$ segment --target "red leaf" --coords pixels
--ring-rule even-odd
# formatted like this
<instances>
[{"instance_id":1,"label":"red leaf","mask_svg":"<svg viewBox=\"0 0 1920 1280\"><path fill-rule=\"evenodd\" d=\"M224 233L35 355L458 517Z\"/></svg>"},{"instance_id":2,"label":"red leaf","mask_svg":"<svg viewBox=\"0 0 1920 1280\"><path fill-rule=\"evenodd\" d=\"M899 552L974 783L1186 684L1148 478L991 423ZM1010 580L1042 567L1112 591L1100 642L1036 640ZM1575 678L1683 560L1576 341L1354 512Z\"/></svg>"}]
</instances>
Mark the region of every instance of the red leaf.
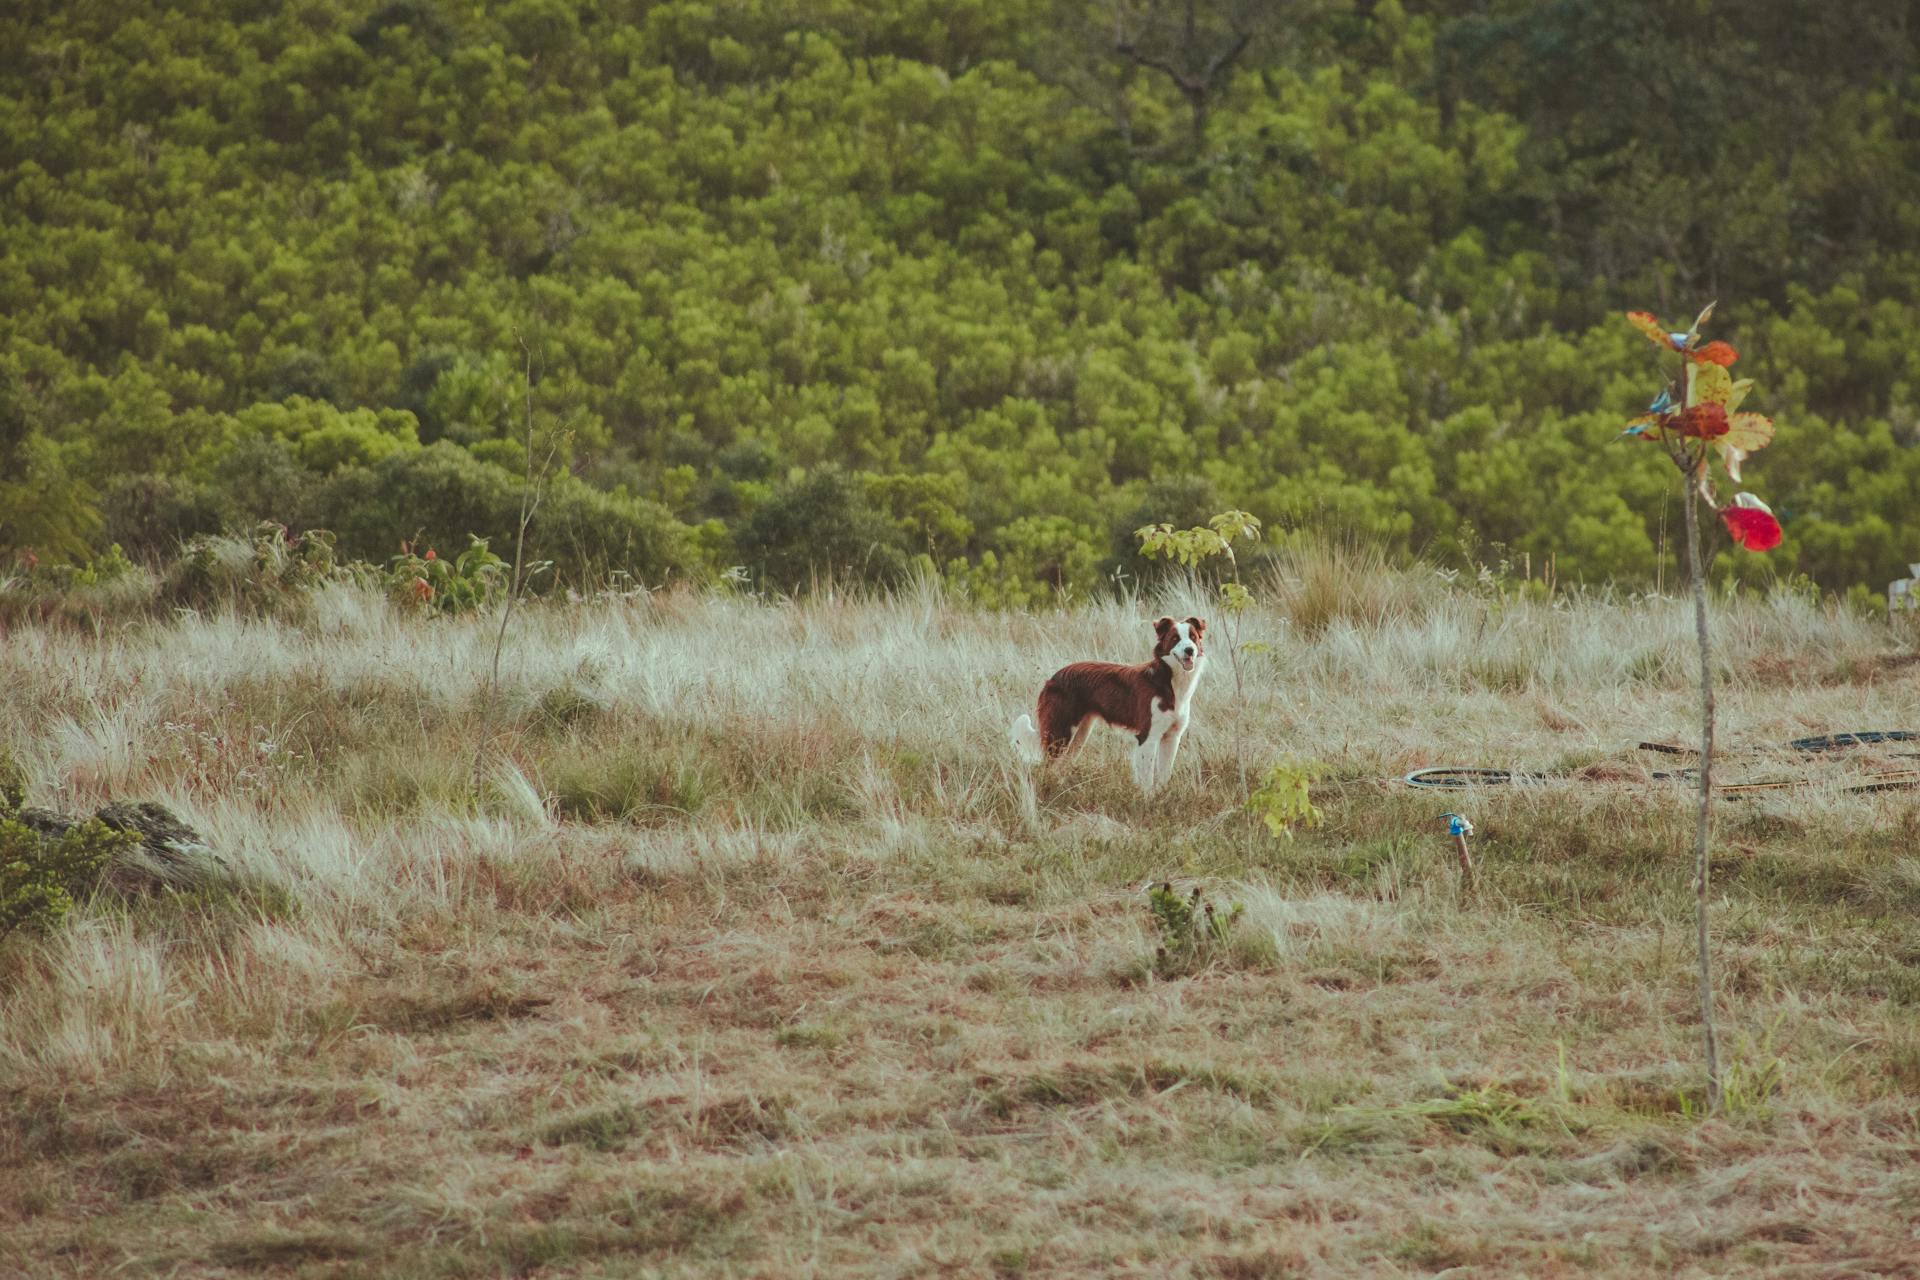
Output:
<instances>
[{"instance_id":1,"label":"red leaf","mask_svg":"<svg viewBox=\"0 0 1920 1280\"><path fill-rule=\"evenodd\" d=\"M1712 439L1725 435L1729 429L1729 421L1724 406L1716 404L1702 403L1689 408L1680 416L1676 429L1680 435L1705 439Z\"/></svg>"},{"instance_id":2,"label":"red leaf","mask_svg":"<svg viewBox=\"0 0 1920 1280\"><path fill-rule=\"evenodd\" d=\"M1765 505L1749 494L1739 494L1735 501L1719 513L1734 542L1749 551L1764 552L1777 546L1782 540L1782 529L1777 519Z\"/></svg>"},{"instance_id":3,"label":"red leaf","mask_svg":"<svg viewBox=\"0 0 1920 1280\"><path fill-rule=\"evenodd\" d=\"M1717 340L1706 344L1690 354L1692 359L1696 361L1716 364L1724 367L1731 366L1738 358L1737 350L1726 342Z\"/></svg>"}]
</instances>

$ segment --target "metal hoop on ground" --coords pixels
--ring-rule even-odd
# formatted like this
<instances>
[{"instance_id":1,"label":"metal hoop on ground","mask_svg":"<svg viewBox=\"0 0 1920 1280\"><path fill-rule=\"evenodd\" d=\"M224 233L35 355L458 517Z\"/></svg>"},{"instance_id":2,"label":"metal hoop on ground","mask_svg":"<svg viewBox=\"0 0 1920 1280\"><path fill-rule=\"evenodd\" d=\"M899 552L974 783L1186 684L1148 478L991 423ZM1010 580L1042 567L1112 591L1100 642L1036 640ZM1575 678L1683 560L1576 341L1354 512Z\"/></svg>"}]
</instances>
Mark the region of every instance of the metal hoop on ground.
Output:
<instances>
[{"instance_id":1,"label":"metal hoop on ground","mask_svg":"<svg viewBox=\"0 0 1920 1280\"><path fill-rule=\"evenodd\" d=\"M1419 769L1404 775L1405 784L1417 787L1447 789L1585 779L1574 773L1541 774L1478 766L1445 766ZM1843 750L1857 746L1920 741L1920 732L1896 730L1837 733L1792 740L1787 747L1804 754L1818 754ZM1899 769L1872 774L1869 782L1844 788L1850 795L1920 788L1920 769ZM1730 797L1814 784L1815 778L1800 778L1720 784L1715 790ZM1684 756L1698 754L1689 748L1669 743L1641 742L1639 749L1662 754ZM1696 769L1651 773L1650 780L1695 783L1699 777ZM1895 753L1907 757L1920 753Z\"/></svg>"}]
</instances>

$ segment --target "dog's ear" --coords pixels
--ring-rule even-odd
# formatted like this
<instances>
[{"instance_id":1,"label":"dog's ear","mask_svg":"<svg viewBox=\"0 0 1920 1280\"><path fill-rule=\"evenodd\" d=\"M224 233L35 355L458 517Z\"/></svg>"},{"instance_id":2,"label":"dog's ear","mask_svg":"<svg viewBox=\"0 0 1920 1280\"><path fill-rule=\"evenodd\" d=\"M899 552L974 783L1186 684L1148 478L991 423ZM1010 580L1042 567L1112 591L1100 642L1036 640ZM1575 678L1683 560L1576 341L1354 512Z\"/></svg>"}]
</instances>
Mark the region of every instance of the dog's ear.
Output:
<instances>
[{"instance_id":1,"label":"dog's ear","mask_svg":"<svg viewBox=\"0 0 1920 1280\"><path fill-rule=\"evenodd\" d=\"M1206 622L1202 618L1190 616L1185 620L1189 627L1193 639L1197 641L1203 637L1206 629Z\"/></svg>"},{"instance_id":2,"label":"dog's ear","mask_svg":"<svg viewBox=\"0 0 1920 1280\"><path fill-rule=\"evenodd\" d=\"M1155 625L1156 635L1164 638L1175 626L1175 620L1169 616L1163 616L1156 621Z\"/></svg>"}]
</instances>

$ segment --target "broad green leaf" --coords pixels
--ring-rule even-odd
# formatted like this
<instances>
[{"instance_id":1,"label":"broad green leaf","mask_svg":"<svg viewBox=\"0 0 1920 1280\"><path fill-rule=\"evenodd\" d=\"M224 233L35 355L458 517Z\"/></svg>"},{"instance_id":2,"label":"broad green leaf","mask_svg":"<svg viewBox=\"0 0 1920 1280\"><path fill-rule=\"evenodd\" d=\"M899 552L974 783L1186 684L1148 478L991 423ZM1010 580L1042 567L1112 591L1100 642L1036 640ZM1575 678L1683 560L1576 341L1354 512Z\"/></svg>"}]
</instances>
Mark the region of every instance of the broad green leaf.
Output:
<instances>
[{"instance_id":1,"label":"broad green leaf","mask_svg":"<svg viewBox=\"0 0 1920 1280\"><path fill-rule=\"evenodd\" d=\"M1726 369L1718 364L1696 364L1688 366L1687 406L1691 408L1703 404L1720 406L1724 409L1730 399L1732 391L1732 380Z\"/></svg>"},{"instance_id":2,"label":"broad green leaf","mask_svg":"<svg viewBox=\"0 0 1920 1280\"><path fill-rule=\"evenodd\" d=\"M1259 540L1261 522L1251 514L1240 510L1231 510L1213 516L1209 521L1210 527L1229 543L1237 538Z\"/></svg>"}]
</instances>

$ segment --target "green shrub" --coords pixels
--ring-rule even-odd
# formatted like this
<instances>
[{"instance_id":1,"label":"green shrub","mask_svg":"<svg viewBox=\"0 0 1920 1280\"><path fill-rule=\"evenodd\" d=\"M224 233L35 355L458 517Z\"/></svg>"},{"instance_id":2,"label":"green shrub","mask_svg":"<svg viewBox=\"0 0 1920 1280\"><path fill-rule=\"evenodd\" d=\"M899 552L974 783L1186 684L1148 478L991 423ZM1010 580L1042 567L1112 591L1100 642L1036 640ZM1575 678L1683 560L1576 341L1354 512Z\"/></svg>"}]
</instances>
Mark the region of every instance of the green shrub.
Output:
<instances>
[{"instance_id":1,"label":"green shrub","mask_svg":"<svg viewBox=\"0 0 1920 1280\"><path fill-rule=\"evenodd\" d=\"M417 450L390 456L368 467L349 467L332 477L315 496L310 507L316 522L337 531L341 554L375 563L385 562L401 546L456 546L476 537L495 547L512 548L518 535L525 478L491 462L483 461L450 441L442 440ZM527 532L527 553L553 562L558 579L575 583L619 568L651 583L699 568L689 531L658 505L621 492L599 492L565 472L550 479Z\"/></svg>"},{"instance_id":2,"label":"green shrub","mask_svg":"<svg viewBox=\"0 0 1920 1280\"><path fill-rule=\"evenodd\" d=\"M1322 813L1311 801L1310 785L1325 769L1317 762L1298 763L1291 760L1276 762L1262 775L1259 787L1252 792L1247 803L1248 810L1261 818L1273 837L1291 839L1295 826L1316 827L1322 823Z\"/></svg>"},{"instance_id":3,"label":"green shrub","mask_svg":"<svg viewBox=\"0 0 1920 1280\"><path fill-rule=\"evenodd\" d=\"M113 830L96 819L75 826L58 837L47 838L10 816L0 819L0 938L20 928L45 930L58 926L78 901L91 894L112 858L138 843L138 835Z\"/></svg>"},{"instance_id":4,"label":"green shrub","mask_svg":"<svg viewBox=\"0 0 1920 1280\"><path fill-rule=\"evenodd\" d=\"M740 559L764 587L795 594L817 583L896 585L905 575L908 561L903 534L893 522L870 505L865 490L854 478L835 468L821 468L802 479L782 485L740 525L735 544Z\"/></svg>"},{"instance_id":5,"label":"green shrub","mask_svg":"<svg viewBox=\"0 0 1920 1280\"><path fill-rule=\"evenodd\" d=\"M10 752L0 749L0 818L10 817L25 804L26 786L26 774Z\"/></svg>"},{"instance_id":6,"label":"green shrub","mask_svg":"<svg viewBox=\"0 0 1920 1280\"><path fill-rule=\"evenodd\" d=\"M186 540L219 532L225 525L217 492L211 487L176 476L148 473L127 477L112 486L101 505L107 539L128 549L132 556L146 563L157 563L175 554Z\"/></svg>"},{"instance_id":7,"label":"green shrub","mask_svg":"<svg viewBox=\"0 0 1920 1280\"><path fill-rule=\"evenodd\" d=\"M717 788L704 761L695 753L660 752L633 749L584 755L559 761L546 772L545 787L554 794L556 811L564 818L588 822L625 821L640 825L663 825L698 812Z\"/></svg>"},{"instance_id":8,"label":"green shrub","mask_svg":"<svg viewBox=\"0 0 1920 1280\"><path fill-rule=\"evenodd\" d=\"M506 589L510 565L489 550L486 539L473 538L467 550L451 561L438 556L431 546L422 555L409 548L393 559L385 577L390 598L404 607L444 614L472 612L497 600Z\"/></svg>"},{"instance_id":9,"label":"green shrub","mask_svg":"<svg viewBox=\"0 0 1920 1280\"><path fill-rule=\"evenodd\" d=\"M212 536L193 539L166 571L162 586L162 598L175 606L205 608L227 605L254 612L270 613L341 574L332 533L318 528L296 536L284 526L269 521L259 524L249 536Z\"/></svg>"},{"instance_id":10,"label":"green shrub","mask_svg":"<svg viewBox=\"0 0 1920 1280\"><path fill-rule=\"evenodd\" d=\"M0 618L33 617L96 625L105 617L136 615L151 605L154 598L154 579L148 571L129 560L117 543L98 556L82 563L49 563L28 552L15 558L13 573L0 572Z\"/></svg>"},{"instance_id":11,"label":"green shrub","mask_svg":"<svg viewBox=\"0 0 1920 1280\"><path fill-rule=\"evenodd\" d=\"M519 511L517 480L505 469L478 461L458 446L442 441L410 453L390 457L370 467L349 468L329 480L312 499L315 519L336 531L343 555L381 563L405 542L457 545L469 535L489 537L510 531Z\"/></svg>"},{"instance_id":12,"label":"green shrub","mask_svg":"<svg viewBox=\"0 0 1920 1280\"><path fill-rule=\"evenodd\" d=\"M220 513L219 527L226 530L249 528L262 521L273 520L299 529L309 525L311 500L322 477L302 462L292 441L271 435L243 436L212 463L210 486Z\"/></svg>"},{"instance_id":13,"label":"green shrub","mask_svg":"<svg viewBox=\"0 0 1920 1280\"><path fill-rule=\"evenodd\" d=\"M1204 525L1222 506L1213 483L1202 476L1182 475L1148 482L1142 500L1110 523L1108 559L1101 569L1108 574L1120 573L1142 583L1158 583L1177 575L1180 569L1172 560L1149 555L1142 550L1136 531L1143 526L1165 523L1181 529Z\"/></svg>"},{"instance_id":14,"label":"green shrub","mask_svg":"<svg viewBox=\"0 0 1920 1280\"><path fill-rule=\"evenodd\" d=\"M1163 978L1190 974L1205 968L1225 950L1232 928L1245 909L1237 903L1222 911L1205 901L1200 887L1196 886L1189 896L1183 897L1174 890L1169 881L1149 887L1149 909L1160 939L1154 960L1154 972Z\"/></svg>"}]
</instances>

